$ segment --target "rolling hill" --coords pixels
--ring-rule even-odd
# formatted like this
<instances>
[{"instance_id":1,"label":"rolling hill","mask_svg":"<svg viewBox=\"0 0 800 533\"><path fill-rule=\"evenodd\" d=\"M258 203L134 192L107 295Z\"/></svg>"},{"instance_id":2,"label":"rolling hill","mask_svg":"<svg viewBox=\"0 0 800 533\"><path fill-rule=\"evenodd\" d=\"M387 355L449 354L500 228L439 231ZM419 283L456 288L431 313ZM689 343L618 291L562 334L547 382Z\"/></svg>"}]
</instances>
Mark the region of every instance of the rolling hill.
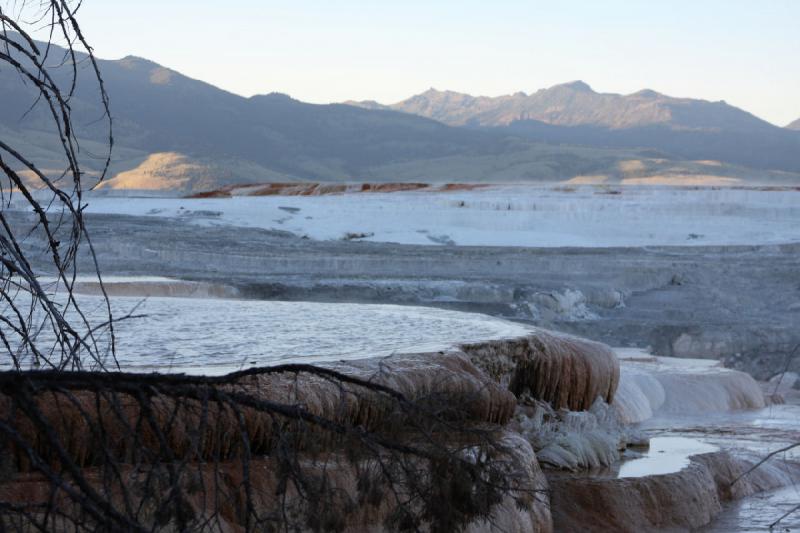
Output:
<instances>
[{"instance_id":1,"label":"rolling hill","mask_svg":"<svg viewBox=\"0 0 800 533\"><path fill-rule=\"evenodd\" d=\"M354 179L375 165L428 157L441 157L469 153L494 154L509 150L509 144L501 136L449 127L434 121L395 112L375 112L342 105L310 105L277 93L245 99L143 59L129 57L116 61L99 61L110 98L117 145L139 152L139 163L151 153L179 153L191 158L246 161L256 170L259 166L285 178L330 180ZM0 89L4 102L0 109L0 126L19 131L46 131L49 125L45 106L37 105L33 112L23 116L35 99L30 87L22 84L14 71L0 70ZM86 71L72 102L79 137L102 142L104 131L94 120L102 115L96 88L92 83Z\"/></svg>"}]
</instances>

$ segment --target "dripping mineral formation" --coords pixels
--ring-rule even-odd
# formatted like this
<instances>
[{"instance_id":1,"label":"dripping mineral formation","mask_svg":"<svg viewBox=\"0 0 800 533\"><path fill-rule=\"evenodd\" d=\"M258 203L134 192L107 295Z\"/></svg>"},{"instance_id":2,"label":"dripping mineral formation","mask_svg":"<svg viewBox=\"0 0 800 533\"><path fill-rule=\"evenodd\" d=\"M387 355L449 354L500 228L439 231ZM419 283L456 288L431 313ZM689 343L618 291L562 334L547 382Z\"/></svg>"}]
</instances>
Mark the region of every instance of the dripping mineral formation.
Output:
<instances>
[{"instance_id":1,"label":"dripping mineral formation","mask_svg":"<svg viewBox=\"0 0 800 533\"><path fill-rule=\"evenodd\" d=\"M795 463L768 464L741 480L736 480L753 464L754 458L685 437L659 437L653 440L651 453L668 452L658 471L647 471L648 437L641 425L662 416L705 415L763 408L766 399L751 376L704 361L665 359L629 350L615 351L600 343L540 329L530 329L526 335L457 345L440 351L324 363L325 368L396 391L412 402L436 398L441 411L455 413L473 428L490 429L501 449L508 479L514 479L510 492L492 506L490 515L465 525L466 531L627 531L688 530L709 524L732 500L792 483L800 472ZM65 386L79 401L70 403L62 390L35 398L35 406L60 436L65 456L74 465L90 472L103 461L91 438L92 423L103 420L111 435L126 435L121 424L135 424L147 415L153 428L141 434L143 444L167 446L178 458L200 438L203 454L199 460L226 465L216 481L227 494L239 491L236 471L226 460L236 455L227 436L244 431L253 456L248 474L255 494L248 504L264 510L272 509L276 478L270 473L270 457L258 457L259 450L269 450L277 435L273 419L247 406L238 417L222 410L205 413L211 423L202 422L191 405L175 404L155 393L148 414L125 397L126 374L121 373L115 385L124 397L120 404L100 400L78 380ZM312 415L367 430L390 424L411 438L414 418L402 417L379 394L358 392L356 385L338 384L321 376L251 371L220 380L214 394L246 394L259 401L303 405ZM17 450L8 463L8 472L0 487L3 500L12 504L48 498L45 479L38 482L25 455ZM379 530L386 524L389 508L378 501L363 503L335 528L345 531ZM326 478L345 501L359 492L358 462L334 460L327 464ZM210 503L202 491L187 491L186 515L198 521L208 514ZM317 431L296 434L309 458L324 452L327 440ZM20 439L44 453L48 443L33 425L19 424ZM137 454L121 439L108 448L122 460ZM221 514L226 529L245 526L233 508ZM156 391L160 380L172 379L165 375L150 378ZM2 396L3 410L10 408L8 396ZM290 492L288 498L300 501L302 494ZM147 474L130 470L131 479ZM130 280L117 289L130 288Z\"/></svg>"}]
</instances>

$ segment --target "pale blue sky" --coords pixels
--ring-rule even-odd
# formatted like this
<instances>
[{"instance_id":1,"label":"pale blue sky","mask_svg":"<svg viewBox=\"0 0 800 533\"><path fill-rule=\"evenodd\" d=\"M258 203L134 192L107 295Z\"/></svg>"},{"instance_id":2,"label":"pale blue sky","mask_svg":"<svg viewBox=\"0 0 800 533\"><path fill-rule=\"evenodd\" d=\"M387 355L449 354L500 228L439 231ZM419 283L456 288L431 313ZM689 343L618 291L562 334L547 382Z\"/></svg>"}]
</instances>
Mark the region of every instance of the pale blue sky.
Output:
<instances>
[{"instance_id":1,"label":"pale blue sky","mask_svg":"<svg viewBox=\"0 0 800 533\"><path fill-rule=\"evenodd\" d=\"M580 78L599 91L629 93L647 87L672 95L727 101L781 126L800 117L800 0L558 0L482 0L324 1L186 0L85 0L80 17L86 34L100 57L117 58L131 54L145 57L243 96L280 90L304 101L324 103L349 99L374 99L388 104L433 87L491 96L522 90L526 92Z\"/></svg>"}]
</instances>

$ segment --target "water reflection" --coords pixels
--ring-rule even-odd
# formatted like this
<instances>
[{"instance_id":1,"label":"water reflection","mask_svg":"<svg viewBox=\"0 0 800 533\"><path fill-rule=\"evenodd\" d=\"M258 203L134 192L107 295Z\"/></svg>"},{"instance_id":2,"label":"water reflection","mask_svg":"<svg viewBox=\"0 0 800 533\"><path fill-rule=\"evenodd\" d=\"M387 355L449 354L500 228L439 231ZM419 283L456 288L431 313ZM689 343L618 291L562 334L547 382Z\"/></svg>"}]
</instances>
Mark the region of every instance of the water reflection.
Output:
<instances>
[{"instance_id":1,"label":"water reflection","mask_svg":"<svg viewBox=\"0 0 800 533\"><path fill-rule=\"evenodd\" d=\"M643 452L627 451L625 457L632 457L620 463L617 477L622 478L640 477L652 475L659 475L677 472L689 465L690 456L717 451L718 447L698 440L684 437L656 437L651 439L649 449Z\"/></svg>"}]
</instances>

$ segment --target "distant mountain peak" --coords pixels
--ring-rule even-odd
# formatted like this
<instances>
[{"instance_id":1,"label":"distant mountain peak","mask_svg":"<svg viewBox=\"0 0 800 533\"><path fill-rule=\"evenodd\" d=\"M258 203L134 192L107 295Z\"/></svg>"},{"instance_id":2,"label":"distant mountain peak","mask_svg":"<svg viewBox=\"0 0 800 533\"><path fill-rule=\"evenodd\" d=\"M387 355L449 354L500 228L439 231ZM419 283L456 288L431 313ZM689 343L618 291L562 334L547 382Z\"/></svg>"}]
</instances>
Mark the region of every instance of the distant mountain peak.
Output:
<instances>
[{"instance_id":1,"label":"distant mountain peak","mask_svg":"<svg viewBox=\"0 0 800 533\"><path fill-rule=\"evenodd\" d=\"M557 85L551 88L552 89L564 88L579 92L593 93L595 92L590 85L585 82L581 80L576 80L570 82Z\"/></svg>"},{"instance_id":2,"label":"distant mountain peak","mask_svg":"<svg viewBox=\"0 0 800 533\"><path fill-rule=\"evenodd\" d=\"M124 67L137 66L141 65L150 67L155 66L161 66L156 63L152 61L142 57L133 55L127 55L117 62Z\"/></svg>"},{"instance_id":3,"label":"distant mountain peak","mask_svg":"<svg viewBox=\"0 0 800 533\"><path fill-rule=\"evenodd\" d=\"M269 92L271 93L264 94L254 95L250 97L250 100L256 100L283 101L288 102L296 100L289 95L285 93L279 92Z\"/></svg>"},{"instance_id":4,"label":"distant mountain peak","mask_svg":"<svg viewBox=\"0 0 800 533\"><path fill-rule=\"evenodd\" d=\"M412 96L412 98L416 97L418 98L422 97L427 98L431 98L440 96L445 95L449 95L456 94L454 91L444 90L445 91L439 90L433 87L431 87L423 92L416 95Z\"/></svg>"},{"instance_id":5,"label":"distant mountain peak","mask_svg":"<svg viewBox=\"0 0 800 533\"><path fill-rule=\"evenodd\" d=\"M461 93L456 91L448 90L439 90L435 88L431 87L424 92L415 96L420 97L425 97L429 98L433 97L450 96L448 97L457 96L470 96L465 93Z\"/></svg>"},{"instance_id":6,"label":"distant mountain peak","mask_svg":"<svg viewBox=\"0 0 800 533\"><path fill-rule=\"evenodd\" d=\"M662 94L654 90L650 89L643 89L631 94L630 96L644 98L657 98L663 96Z\"/></svg>"},{"instance_id":7,"label":"distant mountain peak","mask_svg":"<svg viewBox=\"0 0 800 533\"><path fill-rule=\"evenodd\" d=\"M800 131L800 119L797 120L786 126L787 129L797 130Z\"/></svg>"},{"instance_id":8,"label":"distant mountain peak","mask_svg":"<svg viewBox=\"0 0 800 533\"><path fill-rule=\"evenodd\" d=\"M385 105L380 103L375 100L367 100L361 101L349 100L344 102L344 104L351 105L356 105L360 104L365 107L372 108L386 107Z\"/></svg>"}]
</instances>

